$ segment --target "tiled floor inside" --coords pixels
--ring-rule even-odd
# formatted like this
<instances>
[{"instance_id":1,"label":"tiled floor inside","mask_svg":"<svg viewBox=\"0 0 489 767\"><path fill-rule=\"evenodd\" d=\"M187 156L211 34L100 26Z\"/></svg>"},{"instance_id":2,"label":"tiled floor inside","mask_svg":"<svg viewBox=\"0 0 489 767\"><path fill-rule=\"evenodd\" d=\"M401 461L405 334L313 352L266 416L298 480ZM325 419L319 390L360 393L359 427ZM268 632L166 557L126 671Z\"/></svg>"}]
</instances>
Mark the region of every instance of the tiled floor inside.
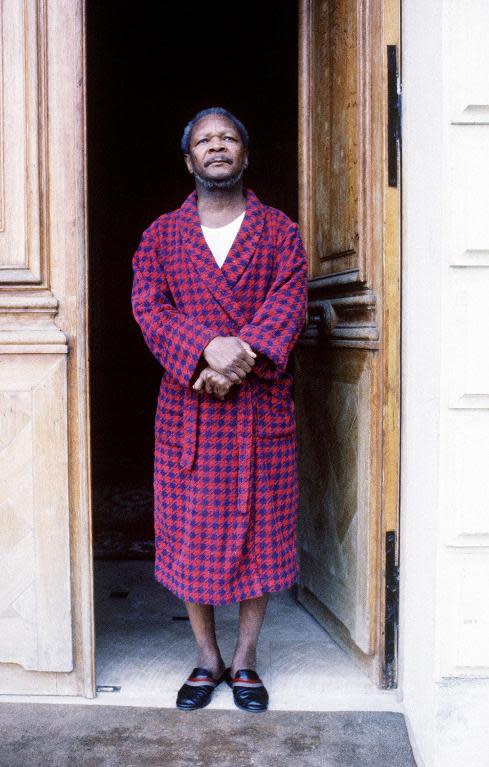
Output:
<instances>
[{"instance_id":1,"label":"tiled floor inside","mask_svg":"<svg viewBox=\"0 0 489 767\"><path fill-rule=\"evenodd\" d=\"M195 646L189 621L177 619L186 617L186 605L153 579L153 561L105 561L95 560L95 591L97 684L121 687L117 692L99 691L97 703L166 707L173 708L178 688L195 665ZM369 710L402 711L396 691L379 690L349 656L331 638L309 613L296 601L290 592L282 591L271 595L258 646L258 670L270 693L270 710ZM218 640L225 662L229 664L234 646L238 615L238 604L215 608ZM225 709L234 707L231 690L223 683L215 692L208 708Z\"/></svg>"}]
</instances>

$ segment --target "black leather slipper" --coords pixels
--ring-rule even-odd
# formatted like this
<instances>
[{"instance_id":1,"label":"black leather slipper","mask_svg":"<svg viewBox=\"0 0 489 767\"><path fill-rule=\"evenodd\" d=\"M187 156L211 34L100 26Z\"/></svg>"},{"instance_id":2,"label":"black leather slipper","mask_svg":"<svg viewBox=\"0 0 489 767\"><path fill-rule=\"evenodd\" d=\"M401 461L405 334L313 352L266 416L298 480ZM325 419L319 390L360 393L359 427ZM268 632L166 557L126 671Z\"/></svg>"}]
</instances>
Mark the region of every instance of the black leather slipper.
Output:
<instances>
[{"instance_id":1,"label":"black leather slipper","mask_svg":"<svg viewBox=\"0 0 489 767\"><path fill-rule=\"evenodd\" d=\"M210 702L214 689L223 681L227 678L228 668L224 671L220 678L215 679L210 671L202 667L195 667L185 682L179 690L177 695L176 706L182 710L193 710L205 707Z\"/></svg>"},{"instance_id":2,"label":"black leather slipper","mask_svg":"<svg viewBox=\"0 0 489 767\"><path fill-rule=\"evenodd\" d=\"M261 679L255 670L251 669L240 669L231 677L230 669L226 669L226 683L232 688L234 701L236 706L241 709L250 712L261 712L267 710L269 698L268 693Z\"/></svg>"}]
</instances>

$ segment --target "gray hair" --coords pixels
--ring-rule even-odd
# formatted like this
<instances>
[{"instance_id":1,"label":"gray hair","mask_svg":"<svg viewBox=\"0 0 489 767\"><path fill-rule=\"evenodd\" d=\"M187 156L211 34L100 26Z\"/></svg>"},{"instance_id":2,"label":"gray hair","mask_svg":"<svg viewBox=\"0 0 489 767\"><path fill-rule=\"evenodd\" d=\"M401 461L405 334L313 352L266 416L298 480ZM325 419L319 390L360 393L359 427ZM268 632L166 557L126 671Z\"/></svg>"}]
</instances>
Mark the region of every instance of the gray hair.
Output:
<instances>
[{"instance_id":1,"label":"gray hair","mask_svg":"<svg viewBox=\"0 0 489 767\"><path fill-rule=\"evenodd\" d=\"M186 125L183 132L180 145L183 153L188 155L192 132L196 124L203 118L209 115L216 114L226 118L231 122L239 133L245 147L247 150L249 143L249 135L247 130L243 123L225 108L219 107L211 107L199 111Z\"/></svg>"}]
</instances>

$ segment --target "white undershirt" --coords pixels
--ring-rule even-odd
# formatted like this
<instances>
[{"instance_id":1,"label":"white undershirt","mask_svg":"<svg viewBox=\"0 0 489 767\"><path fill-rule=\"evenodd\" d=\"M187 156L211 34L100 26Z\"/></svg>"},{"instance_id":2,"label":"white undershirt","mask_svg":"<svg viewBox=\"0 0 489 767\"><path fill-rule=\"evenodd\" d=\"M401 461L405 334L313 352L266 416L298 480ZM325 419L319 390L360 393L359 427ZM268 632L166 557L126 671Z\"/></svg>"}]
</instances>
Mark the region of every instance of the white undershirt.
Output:
<instances>
[{"instance_id":1,"label":"white undershirt","mask_svg":"<svg viewBox=\"0 0 489 767\"><path fill-rule=\"evenodd\" d=\"M216 228L201 226L206 241L219 267L221 267L234 241L242 223L246 210L227 225Z\"/></svg>"}]
</instances>

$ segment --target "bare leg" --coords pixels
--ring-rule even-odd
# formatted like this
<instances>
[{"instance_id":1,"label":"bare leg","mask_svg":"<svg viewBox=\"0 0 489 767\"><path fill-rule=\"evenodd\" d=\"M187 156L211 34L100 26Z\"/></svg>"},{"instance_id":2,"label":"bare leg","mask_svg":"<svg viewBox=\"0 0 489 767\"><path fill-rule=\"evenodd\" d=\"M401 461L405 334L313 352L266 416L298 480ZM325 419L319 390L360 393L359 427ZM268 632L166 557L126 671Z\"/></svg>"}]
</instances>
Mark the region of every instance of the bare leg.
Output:
<instances>
[{"instance_id":1,"label":"bare leg","mask_svg":"<svg viewBox=\"0 0 489 767\"><path fill-rule=\"evenodd\" d=\"M266 593L261 596L240 602L239 619L239 634L233 657L231 667L231 674L234 675L236 671L242 668L250 668L256 670L256 649L258 638L265 614L270 594Z\"/></svg>"},{"instance_id":2,"label":"bare leg","mask_svg":"<svg viewBox=\"0 0 489 767\"><path fill-rule=\"evenodd\" d=\"M207 605L185 602L198 649L198 655L196 665L208 669L213 674L214 678L219 677L225 669L225 665L220 652L217 642L215 630L214 609L212 605Z\"/></svg>"}]
</instances>

